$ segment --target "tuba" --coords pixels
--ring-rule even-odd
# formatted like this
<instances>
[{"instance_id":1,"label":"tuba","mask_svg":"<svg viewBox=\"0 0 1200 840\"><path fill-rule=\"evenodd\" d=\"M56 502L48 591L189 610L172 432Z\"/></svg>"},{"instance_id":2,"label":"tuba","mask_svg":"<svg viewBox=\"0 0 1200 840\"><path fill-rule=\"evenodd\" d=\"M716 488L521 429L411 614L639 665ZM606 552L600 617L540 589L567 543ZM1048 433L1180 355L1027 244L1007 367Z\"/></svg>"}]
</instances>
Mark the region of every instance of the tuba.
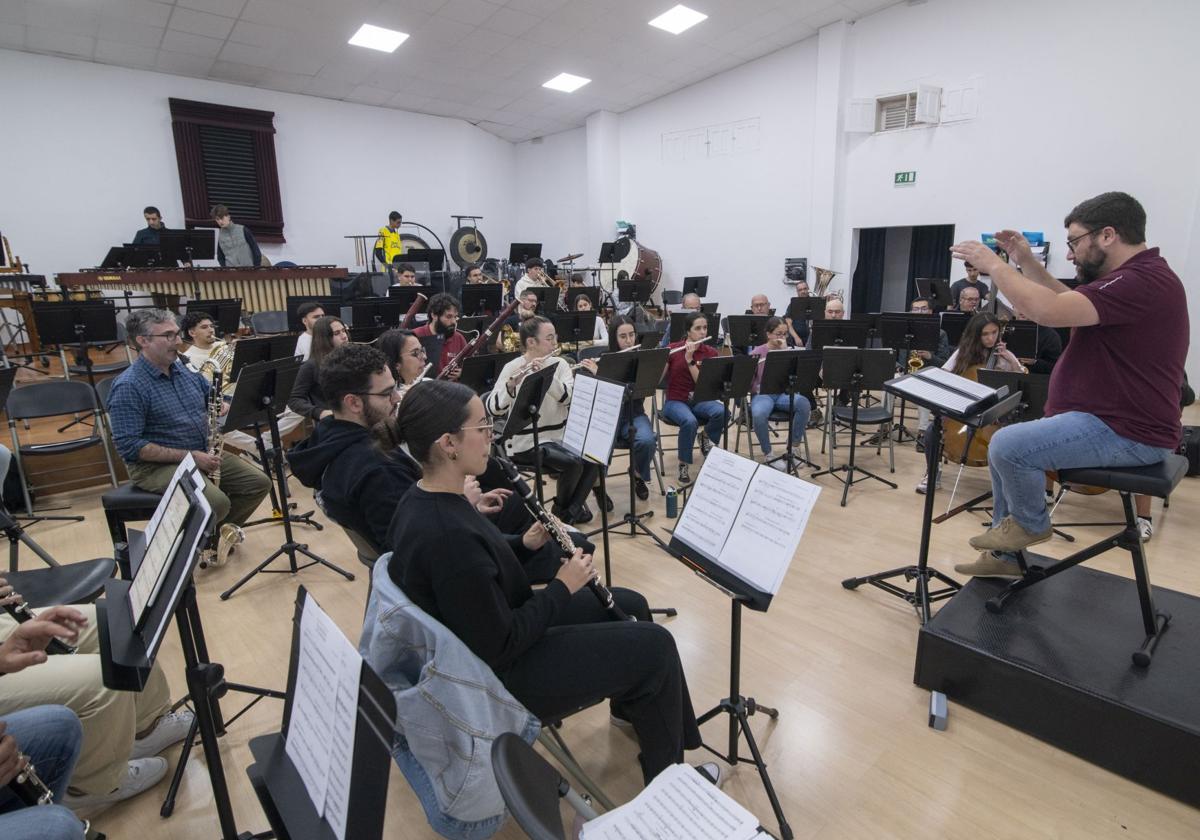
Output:
<instances>
[{"instance_id":1,"label":"tuba","mask_svg":"<svg viewBox=\"0 0 1200 840\"><path fill-rule=\"evenodd\" d=\"M816 274L816 283L813 292L814 296L824 297L833 278L842 272L820 267L814 265L813 268Z\"/></svg>"}]
</instances>

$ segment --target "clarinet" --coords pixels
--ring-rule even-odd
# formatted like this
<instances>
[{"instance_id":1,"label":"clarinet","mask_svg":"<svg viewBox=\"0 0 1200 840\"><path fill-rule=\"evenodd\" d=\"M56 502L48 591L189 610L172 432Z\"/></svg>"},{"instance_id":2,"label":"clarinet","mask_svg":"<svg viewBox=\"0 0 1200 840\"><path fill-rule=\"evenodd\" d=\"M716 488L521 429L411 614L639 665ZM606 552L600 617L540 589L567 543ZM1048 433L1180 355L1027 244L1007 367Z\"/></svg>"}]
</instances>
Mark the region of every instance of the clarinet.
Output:
<instances>
[{"instance_id":1,"label":"clarinet","mask_svg":"<svg viewBox=\"0 0 1200 840\"><path fill-rule=\"evenodd\" d=\"M507 458L496 455L496 459L501 466L507 478L531 515L543 525L562 553L564 562L575 553L576 547L564 525L547 511L538 501L533 490L521 476L515 465ZM610 590L601 583L597 578L593 577L586 582L588 587L614 619L624 621L636 621L636 619L623 611L616 603Z\"/></svg>"},{"instance_id":2,"label":"clarinet","mask_svg":"<svg viewBox=\"0 0 1200 840\"><path fill-rule=\"evenodd\" d=\"M8 604L3 604L4 610L19 623L24 623L37 617L25 602L16 605ZM45 650L47 654L73 654L78 651L75 647L57 638L52 638ZM11 595L17 595L14 591Z\"/></svg>"},{"instance_id":3,"label":"clarinet","mask_svg":"<svg viewBox=\"0 0 1200 840\"><path fill-rule=\"evenodd\" d=\"M53 793L50 789L37 774L34 765L29 761L28 756L19 753L18 760L24 760L26 766L7 784L18 800L28 807L42 806L53 804ZM92 829L89 821L80 819L86 840L105 840L105 835Z\"/></svg>"}]
</instances>

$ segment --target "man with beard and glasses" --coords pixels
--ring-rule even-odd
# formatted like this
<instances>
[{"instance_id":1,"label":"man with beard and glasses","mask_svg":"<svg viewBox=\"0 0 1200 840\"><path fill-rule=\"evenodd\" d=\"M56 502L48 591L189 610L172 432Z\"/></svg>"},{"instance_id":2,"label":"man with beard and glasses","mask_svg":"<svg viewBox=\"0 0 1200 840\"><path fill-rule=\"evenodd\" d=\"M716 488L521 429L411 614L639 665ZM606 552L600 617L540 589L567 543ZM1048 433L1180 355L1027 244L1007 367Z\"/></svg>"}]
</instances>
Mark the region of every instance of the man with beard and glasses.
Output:
<instances>
[{"instance_id":1,"label":"man with beard and glasses","mask_svg":"<svg viewBox=\"0 0 1200 840\"><path fill-rule=\"evenodd\" d=\"M1071 340L1052 371L1044 418L1001 428L991 439L988 452L994 499L993 527L969 542L983 553L976 562L954 567L962 574L1016 579L1021 573L1008 554L1051 538L1051 526L1044 495L1045 471L1076 467L1124 467L1157 464L1177 448L1181 438L1179 396L1189 341L1189 324L1184 286L1156 249L1145 244L1146 214L1140 203L1126 193L1108 192L1080 203L1065 217L1067 253L1082 284L1074 292L1049 274L1020 233L1005 229L995 237L1010 259L1008 264L979 241L958 243L951 249L954 256L975 264L1021 313L1045 327L1073 327Z\"/></svg>"},{"instance_id":2,"label":"man with beard and glasses","mask_svg":"<svg viewBox=\"0 0 1200 840\"><path fill-rule=\"evenodd\" d=\"M427 306L430 322L414 330L414 335L421 339L437 336L441 338L442 352L435 361L429 376L436 377L450 360L467 346L466 338L457 330L457 323L461 309L461 304L455 296L445 293L440 293L433 296ZM457 380L462 370L456 369L447 376L452 380Z\"/></svg>"}]
</instances>

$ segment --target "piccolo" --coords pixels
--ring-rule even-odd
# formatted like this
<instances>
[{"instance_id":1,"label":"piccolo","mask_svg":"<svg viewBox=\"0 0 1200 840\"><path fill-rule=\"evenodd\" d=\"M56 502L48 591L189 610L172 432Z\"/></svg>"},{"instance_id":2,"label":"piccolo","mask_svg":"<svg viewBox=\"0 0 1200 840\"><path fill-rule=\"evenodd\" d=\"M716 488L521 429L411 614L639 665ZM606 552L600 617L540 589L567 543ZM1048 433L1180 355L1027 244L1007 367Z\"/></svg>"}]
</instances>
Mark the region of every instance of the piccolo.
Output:
<instances>
[{"instance_id":1,"label":"piccolo","mask_svg":"<svg viewBox=\"0 0 1200 840\"><path fill-rule=\"evenodd\" d=\"M515 465L509 460L501 456L495 456L510 483L530 514L543 525L562 553L564 563L574 554L576 547L565 527L558 519L551 515L537 499L533 489L524 481ZM611 591L596 578L592 577L587 583L588 587L614 619L625 621L637 620L626 613L616 604Z\"/></svg>"}]
</instances>

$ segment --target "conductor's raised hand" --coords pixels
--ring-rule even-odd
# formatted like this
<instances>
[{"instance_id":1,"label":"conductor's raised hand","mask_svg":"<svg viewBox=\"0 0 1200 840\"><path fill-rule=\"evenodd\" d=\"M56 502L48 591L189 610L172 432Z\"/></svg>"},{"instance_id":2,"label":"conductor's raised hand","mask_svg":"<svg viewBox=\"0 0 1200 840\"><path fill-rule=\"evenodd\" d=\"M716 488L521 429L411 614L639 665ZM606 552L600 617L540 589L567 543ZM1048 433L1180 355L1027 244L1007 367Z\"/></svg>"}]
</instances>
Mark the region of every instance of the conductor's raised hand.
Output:
<instances>
[{"instance_id":1,"label":"conductor's raised hand","mask_svg":"<svg viewBox=\"0 0 1200 840\"><path fill-rule=\"evenodd\" d=\"M956 244L950 248L953 257L969 262L984 274L992 274L994 270L1003 266L1004 262L993 250L979 240L967 240Z\"/></svg>"},{"instance_id":2,"label":"conductor's raised hand","mask_svg":"<svg viewBox=\"0 0 1200 840\"><path fill-rule=\"evenodd\" d=\"M1024 235L1017 231L1007 229L996 232L995 237L997 243L1008 255L1011 261L1021 265L1027 265L1035 260L1030 244Z\"/></svg>"}]
</instances>

